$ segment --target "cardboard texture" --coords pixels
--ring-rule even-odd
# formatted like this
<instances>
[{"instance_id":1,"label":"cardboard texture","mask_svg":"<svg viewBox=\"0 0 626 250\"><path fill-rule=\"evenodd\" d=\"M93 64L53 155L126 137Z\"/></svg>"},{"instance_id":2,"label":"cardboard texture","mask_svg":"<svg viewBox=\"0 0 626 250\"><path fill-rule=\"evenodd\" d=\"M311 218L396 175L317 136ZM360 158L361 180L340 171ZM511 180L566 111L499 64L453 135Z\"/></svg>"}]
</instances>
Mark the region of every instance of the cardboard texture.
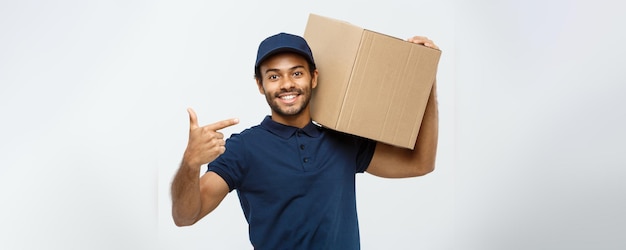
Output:
<instances>
[{"instance_id":1,"label":"cardboard texture","mask_svg":"<svg viewBox=\"0 0 626 250\"><path fill-rule=\"evenodd\" d=\"M314 92L311 102L312 119L323 126L336 130L368 138L400 147L413 149L418 135L425 109L436 74L441 51L405 41L401 39L364 29L346 22L313 14L310 14L304 34L304 37L310 45L319 72L318 85Z\"/></svg>"}]
</instances>

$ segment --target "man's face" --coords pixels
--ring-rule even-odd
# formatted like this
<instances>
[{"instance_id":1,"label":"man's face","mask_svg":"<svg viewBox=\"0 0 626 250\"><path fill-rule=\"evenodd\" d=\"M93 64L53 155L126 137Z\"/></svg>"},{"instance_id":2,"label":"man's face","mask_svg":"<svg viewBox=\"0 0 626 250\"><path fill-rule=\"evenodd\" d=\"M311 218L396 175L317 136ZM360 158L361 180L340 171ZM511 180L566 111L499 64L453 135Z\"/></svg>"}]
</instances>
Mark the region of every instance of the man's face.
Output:
<instances>
[{"instance_id":1,"label":"man's face","mask_svg":"<svg viewBox=\"0 0 626 250\"><path fill-rule=\"evenodd\" d=\"M310 100L312 89L316 87L317 81L317 71L314 71L313 75L310 73L308 64L306 59L299 55L294 53L282 53L273 56L265 60L260 66L260 82L257 80L260 93L264 94L268 103L272 110L274 116L281 116L286 118L289 116L296 116L302 114L304 110L308 111L308 104Z\"/></svg>"}]
</instances>

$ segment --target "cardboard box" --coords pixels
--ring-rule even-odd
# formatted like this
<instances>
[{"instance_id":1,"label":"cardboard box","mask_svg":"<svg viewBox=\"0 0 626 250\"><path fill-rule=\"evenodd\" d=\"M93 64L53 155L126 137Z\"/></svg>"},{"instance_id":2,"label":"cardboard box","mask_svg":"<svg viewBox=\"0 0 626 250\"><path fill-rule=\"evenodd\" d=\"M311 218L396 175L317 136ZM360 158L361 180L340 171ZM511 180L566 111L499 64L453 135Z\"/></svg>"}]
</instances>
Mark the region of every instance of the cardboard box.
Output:
<instances>
[{"instance_id":1,"label":"cardboard box","mask_svg":"<svg viewBox=\"0 0 626 250\"><path fill-rule=\"evenodd\" d=\"M311 102L312 119L323 126L336 130L372 139L389 144L405 148L413 149L416 141L427 102L436 74L441 51L416 44L397 38L361 28L346 22L313 14L310 14L304 33L304 37L310 45L319 72L318 85L314 92Z\"/></svg>"}]
</instances>

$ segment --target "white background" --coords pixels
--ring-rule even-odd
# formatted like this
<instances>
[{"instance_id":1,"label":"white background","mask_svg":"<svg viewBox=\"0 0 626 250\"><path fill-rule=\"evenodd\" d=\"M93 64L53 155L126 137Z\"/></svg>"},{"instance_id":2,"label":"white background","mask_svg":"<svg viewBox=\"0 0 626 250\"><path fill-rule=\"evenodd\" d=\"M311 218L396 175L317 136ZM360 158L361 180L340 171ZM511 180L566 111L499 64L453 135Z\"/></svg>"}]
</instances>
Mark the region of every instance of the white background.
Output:
<instances>
[{"instance_id":1,"label":"white background","mask_svg":"<svg viewBox=\"0 0 626 250\"><path fill-rule=\"evenodd\" d=\"M359 26L401 38L426 34L443 49L438 74L440 113L440 140L436 171L424 177L398 180L381 179L365 174L358 176L358 200L363 249L625 249L626 220L625 150L626 128L626 49L625 17L618 1L537 1L452 1L329 1L13 1L1 0L0 13L0 249L250 249L246 225L235 193L231 193L217 210L193 227L175 228L171 218L169 185L186 145L188 124L187 107L194 107L202 124L237 116L242 123L223 132L230 134L259 123L269 110L253 81L253 64L258 43L267 36L283 31L302 35L309 12L344 20Z\"/></svg>"}]
</instances>

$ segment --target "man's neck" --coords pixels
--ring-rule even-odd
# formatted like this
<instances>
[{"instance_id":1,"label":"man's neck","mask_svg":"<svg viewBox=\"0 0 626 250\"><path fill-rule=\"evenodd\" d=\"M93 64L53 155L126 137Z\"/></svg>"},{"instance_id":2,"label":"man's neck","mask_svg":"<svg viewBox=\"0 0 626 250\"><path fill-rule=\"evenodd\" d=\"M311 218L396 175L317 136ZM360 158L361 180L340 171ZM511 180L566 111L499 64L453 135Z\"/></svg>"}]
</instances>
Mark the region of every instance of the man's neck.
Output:
<instances>
[{"instance_id":1,"label":"man's neck","mask_svg":"<svg viewBox=\"0 0 626 250\"><path fill-rule=\"evenodd\" d=\"M274 112L272 112L272 120L278 123L285 125L301 128L303 128L311 122L310 112L303 112L297 115L290 116L286 116L278 115Z\"/></svg>"}]
</instances>

